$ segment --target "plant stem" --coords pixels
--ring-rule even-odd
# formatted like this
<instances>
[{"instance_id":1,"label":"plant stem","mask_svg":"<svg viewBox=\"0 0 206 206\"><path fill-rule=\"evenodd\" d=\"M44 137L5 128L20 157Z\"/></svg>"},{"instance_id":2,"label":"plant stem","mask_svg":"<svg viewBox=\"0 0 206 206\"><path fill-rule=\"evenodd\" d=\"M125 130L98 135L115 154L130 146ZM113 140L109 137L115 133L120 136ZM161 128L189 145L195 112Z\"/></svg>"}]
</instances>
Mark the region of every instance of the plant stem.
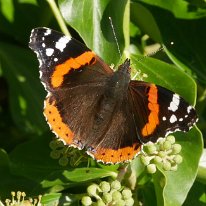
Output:
<instances>
[{"instance_id":1,"label":"plant stem","mask_svg":"<svg viewBox=\"0 0 206 206\"><path fill-rule=\"evenodd\" d=\"M69 32L63 19L58 7L57 6L55 0L47 0L47 1L51 8L58 23L63 33L67 36L71 38L71 34Z\"/></svg>"}]
</instances>

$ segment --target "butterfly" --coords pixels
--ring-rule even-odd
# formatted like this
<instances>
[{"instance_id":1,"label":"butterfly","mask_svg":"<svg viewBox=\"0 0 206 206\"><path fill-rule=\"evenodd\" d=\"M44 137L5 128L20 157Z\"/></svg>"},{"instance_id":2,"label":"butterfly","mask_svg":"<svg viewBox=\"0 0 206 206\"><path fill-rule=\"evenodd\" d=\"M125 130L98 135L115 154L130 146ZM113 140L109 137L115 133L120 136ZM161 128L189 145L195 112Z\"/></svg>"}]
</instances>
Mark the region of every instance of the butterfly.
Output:
<instances>
[{"instance_id":1,"label":"butterfly","mask_svg":"<svg viewBox=\"0 0 206 206\"><path fill-rule=\"evenodd\" d=\"M141 150L142 145L150 141L155 143L159 137L164 137L173 132L178 131L187 132L197 121L197 115L195 109L177 94L167 89L155 84L142 81L131 80L130 73L130 60L126 59L118 68L115 72L97 55L83 44L73 38L69 38L58 32L47 28L34 28L31 33L29 46L37 55L39 62L41 81L48 93L45 101L44 110L44 114L51 129L56 135L68 145L81 149L85 149L87 153L97 160L106 163L115 163L124 162L133 159Z\"/></svg>"}]
</instances>

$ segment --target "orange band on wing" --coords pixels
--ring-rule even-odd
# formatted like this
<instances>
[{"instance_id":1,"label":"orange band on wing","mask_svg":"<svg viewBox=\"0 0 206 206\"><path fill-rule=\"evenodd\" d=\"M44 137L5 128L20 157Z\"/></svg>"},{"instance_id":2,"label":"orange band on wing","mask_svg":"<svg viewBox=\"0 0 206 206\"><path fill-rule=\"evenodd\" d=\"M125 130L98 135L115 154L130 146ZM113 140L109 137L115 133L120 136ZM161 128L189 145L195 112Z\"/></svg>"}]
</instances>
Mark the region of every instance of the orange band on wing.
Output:
<instances>
[{"instance_id":1,"label":"orange band on wing","mask_svg":"<svg viewBox=\"0 0 206 206\"><path fill-rule=\"evenodd\" d=\"M86 52L85 52L79 56L75 58L71 58L66 61L65 62L61 64L56 66L51 78L51 83L54 88L61 86L61 85L63 82L64 75L66 75L72 69L77 69L81 68L81 66L85 65L90 63L95 56L95 53L91 52L93 51L88 51ZM91 63L94 64L95 62L95 61Z\"/></svg>"},{"instance_id":2,"label":"orange band on wing","mask_svg":"<svg viewBox=\"0 0 206 206\"><path fill-rule=\"evenodd\" d=\"M121 148L116 150L104 148L100 148L98 149L93 153L88 152L96 159L105 163L115 163L122 162L130 160L132 160L140 150L141 149L141 145L134 144L133 146L129 147Z\"/></svg>"},{"instance_id":3,"label":"orange band on wing","mask_svg":"<svg viewBox=\"0 0 206 206\"><path fill-rule=\"evenodd\" d=\"M148 108L150 111L149 118L148 116L148 121L144 127L143 127L142 131L142 135L145 137L152 134L156 128L159 123L159 116L158 118L159 112L159 106L157 100L158 102L158 92L157 88L153 83L150 87L148 94Z\"/></svg>"},{"instance_id":4,"label":"orange band on wing","mask_svg":"<svg viewBox=\"0 0 206 206\"><path fill-rule=\"evenodd\" d=\"M55 107L55 102L54 100L51 104L50 102L50 98L47 98L45 101L45 106L44 113L45 117L46 115L47 121L51 127L51 128L55 133L57 135L62 139L68 144L74 143L73 142L73 137L74 135L68 126L64 123L63 122L58 110L56 106Z\"/></svg>"}]
</instances>

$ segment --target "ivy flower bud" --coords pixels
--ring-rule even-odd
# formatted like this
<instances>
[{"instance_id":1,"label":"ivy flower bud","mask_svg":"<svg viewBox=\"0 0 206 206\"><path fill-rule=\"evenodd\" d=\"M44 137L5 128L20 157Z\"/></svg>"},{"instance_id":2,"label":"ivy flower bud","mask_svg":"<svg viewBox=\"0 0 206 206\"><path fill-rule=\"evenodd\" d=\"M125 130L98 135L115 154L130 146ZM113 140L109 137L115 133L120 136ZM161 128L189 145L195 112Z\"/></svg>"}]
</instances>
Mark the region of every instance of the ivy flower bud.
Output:
<instances>
[{"instance_id":1,"label":"ivy flower bud","mask_svg":"<svg viewBox=\"0 0 206 206\"><path fill-rule=\"evenodd\" d=\"M89 196L95 197L97 199L101 199L97 193L97 191L100 191L99 186L95 184L90 185L87 189L87 192Z\"/></svg>"},{"instance_id":2,"label":"ivy flower bud","mask_svg":"<svg viewBox=\"0 0 206 206\"><path fill-rule=\"evenodd\" d=\"M57 143L56 143L58 147L64 147L65 146L63 142L64 141L61 141L57 140Z\"/></svg>"},{"instance_id":3,"label":"ivy flower bud","mask_svg":"<svg viewBox=\"0 0 206 206\"><path fill-rule=\"evenodd\" d=\"M153 143L149 143L144 146L144 151L149 154L154 154L157 150L156 145Z\"/></svg>"},{"instance_id":4,"label":"ivy flower bud","mask_svg":"<svg viewBox=\"0 0 206 206\"><path fill-rule=\"evenodd\" d=\"M172 145L171 142L166 140L163 144L164 151L165 150L167 150L171 149Z\"/></svg>"},{"instance_id":5,"label":"ivy flower bud","mask_svg":"<svg viewBox=\"0 0 206 206\"><path fill-rule=\"evenodd\" d=\"M111 184L111 188L115 190L119 190L121 187L121 185L119 181L117 180L113 181Z\"/></svg>"},{"instance_id":6,"label":"ivy flower bud","mask_svg":"<svg viewBox=\"0 0 206 206\"><path fill-rule=\"evenodd\" d=\"M151 158L148 156L141 155L141 161L146 167L150 162Z\"/></svg>"},{"instance_id":7,"label":"ivy flower bud","mask_svg":"<svg viewBox=\"0 0 206 206\"><path fill-rule=\"evenodd\" d=\"M132 193L130 189L126 188L122 191L122 195L124 200L129 199L132 197Z\"/></svg>"},{"instance_id":8,"label":"ivy flower bud","mask_svg":"<svg viewBox=\"0 0 206 206\"><path fill-rule=\"evenodd\" d=\"M182 162L183 159L181 155L175 155L173 159L176 163L177 164L183 163Z\"/></svg>"},{"instance_id":9,"label":"ivy flower bud","mask_svg":"<svg viewBox=\"0 0 206 206\"><path fill-rule=\"evenodd\" d=\"M65 156L61 157L59 160L59 164L62 166L66 166L68 163L68 158Z\"/></svg>"},{"instance_id":10,"label":"ivy flower bud","mask_svg":"<svg viewBox=\"0 0 206 206\"><path fill-rule=\"evenodd\" d=\"M176 143L175 142L175 137L171 135L170 135L166 137L166 140L170 142L172 144Z\"/></svg>"},{"instance_id":11,"label":"ivy flower bud","mask_svg":"<svg viewBox=\"0 0 206 206\"><path fill-rule=\"evenodd\" d=\"M162 151L161 150L158 154L160 158L165 158L167 156L166 152Z\"/></svg>"},{"instance_id":12,"label":"ivy flower bud","mask_svg":"<svg viewBox=\"0 0 206 206\"><path fill-rule=\"evenodd\" d=\"M109 193L104 193L102 197L102 199L106 204L110 204L108 203L112 202L112 195Z\"/></svg>"},{"instance_id":13,"label":"ivy flower bud","mask_svg":"<svg viewBox=\"0 0 206 206\"><path fill-rule=\"evenodd\" d=\"M175 165L171 167L170 170L171 171L177 171L177 165Z\"/></svg>"},{"instance_id":14,"label":"ivy flower bud","mask_svg":"<svg viewBox=\"0 0 206 206\"><path fill-rule=\"evenodd\" d=\"M154 159L154 163L157 164L161 162L162 162L162 158L158 156L155 156Z\"/></svg>"},{"instance_id":15,"label":"ivy flower bud","mask_svg":"<svg viewBox=\"0 0 206 206\"><path fill-rule=\"evenodd\" d=\"M102 181L99 186L102 191L102 192L106 193L110 191L110 184L108 182L104 181Z\"/></svg>"},{"instance_id":16,"label":"ivy flower bud","mask_svg":"<svg viewBox=\"0 0 206 206\"><path fill-rule=\"evenodd\" d=\"M115 202L115 206L125 206L125 201L121 199L120 199L116 201Z\"/></svg>"},{"instance_id":17,"label":"ivy flower bud","mask_svg":"<svg viewBox=\"0 0 206 206\"><path fill-rule=\"evenodd\" d=\"M130 199L126 199L125 202L125 206L133 206L134 204L134 199L132 198L128 198Z\"/></svg>"},{"instance_id":18,"label":"ivy flower bud","mask_svg":"<svg viewBox=\"0 0 206 206\"><path fill-rule=\"evenodd\" d=\"M122 197L121 193L118 191L114 191L112 194L112 199L115 201L121 199Z\"/></svg>"},{"instance_id":19,"label":"ivy flower bud","mask_svg":"<svg viewBox=\"0 0 206 206\"><path fill-rule=\"evenodd\" d=\"M182 148L180 144L174 144L172 148L172 154L176 154L180 153L180 152Z\"/></svg>"},{"instance_id":20,"label":"ivy flower bud","mask_svg":"<svg viewBox=\"0 0 206 206\"><path fill-rule=\"evenodd\" d=\"M54 150L50 152L50 157L53 159L59 159L61 154L60 151L56 150Z\"/></svg>"},{"instance_id":21,"label":"ivy flower bud","mask_svg":"<svg viewBox=\"0 0 206 206\"><path fill-rule=\"evenodd\" d=\"M156 172L156 165L154 164L149 164L148 166L147 164L147 169L148 173L152 174Z\"/></svg>"},{"instance_id":22,"label":"ivy flower bud","mask_svg":"<svg viewBox=\"0 0 206 206\"><path fill-rule=\"evenodd\" d=\"M89 196L86 196L82 197L81 201L82 205L86 206L90 206L92 203L92 201L90 197Z\"/></svg>"},{"instance_id":23,"label":"ivy flower bud","mask_svg":"<svg viewBox=\"0 0 206 206\"><path fill-rule=\"evenodd\" d=\"M169 171L171 168L171 163L169 161L165 161L164 163L163 161L163 169L167 171Z\"/></svg>"},{"instance_id":24,"label":"ivy flower bud","mask_svg":"<svg viewBox=\"0 0 206 206\"><path fill-rule=\"evenodd\" d=\"M100 199L98 200L96 205L99 206L105 206L107 205L103 202L104 201Z\"/></svg>"},{"instance_id":25,"label":"ivy flower bud","mask_svg":"<svg viewBox=\"0 0 206 206\"><path fill-rule=\"evenodd\" d=\"M58 146L56 140L52 140L49 144L49 147L53 150L55 150Z\"/></svg>"}]
</instances>

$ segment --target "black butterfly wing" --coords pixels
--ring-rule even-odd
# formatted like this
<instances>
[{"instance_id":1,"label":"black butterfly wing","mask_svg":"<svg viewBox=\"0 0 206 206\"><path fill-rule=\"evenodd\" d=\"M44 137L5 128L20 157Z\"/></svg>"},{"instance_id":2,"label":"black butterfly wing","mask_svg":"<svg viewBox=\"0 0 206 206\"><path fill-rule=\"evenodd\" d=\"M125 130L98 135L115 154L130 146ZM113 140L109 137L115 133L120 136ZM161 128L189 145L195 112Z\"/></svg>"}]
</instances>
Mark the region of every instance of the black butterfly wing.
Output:
<instances>
[{"instance_id":1,"label":"black butterfly wing","mask_svg":"<svg viewBox=\"0 0 206 206\"><path fill-rule=\"evenodd\" d=\"M181 97L177 94L167 89L157 85L140 81L131 81L129 86L129 90L132 100L132 105L134 116L135 121L140 138L142 142L146 142L150 141L155 142L159 137L163 137L171 133L176 131L180 131L187 132L197 121L197 115L195 109L191 106Z\"/></svg>"},{"instance_id":2,"label":"black butterfly wing","mask_svg":"<svg viewBox=\"0 0 206 206\"><path fill-rule=\"evenodd\" d=\"M106 64L93 52L83 44L76 40L65 36L61 33L47 28L36 28L32 30L30 40L29 46L37 55L39 61L40 69L40 77L44 85L48 91L52 91L64 87L72 87L80 84L84 84L93 83L97 81L102 82L108 76L112 75L113 72L111 68Z\"/></svg>"},{"instance_id":3,"label":"black butterfly wing","mask_svg":"<svg viewBox=\"0 0 206 206\"><path fill-rule=\"evenodd\" d=\"M40 77L48 93L47 97L45 101L44 114L50 127L54 133L70 145L74 145L80 148L82 143L78 142L84 131L88 131L92 121L92 116L89 115L93 112L94 106L103 92L108 79L113 73L112 69L106 64L93 52L84 45L72 38L69 38L60 33L50 29L44 28L37 28L32 30L29 46L37 55L40 67Z\"/></svg>"}]
</instances>

